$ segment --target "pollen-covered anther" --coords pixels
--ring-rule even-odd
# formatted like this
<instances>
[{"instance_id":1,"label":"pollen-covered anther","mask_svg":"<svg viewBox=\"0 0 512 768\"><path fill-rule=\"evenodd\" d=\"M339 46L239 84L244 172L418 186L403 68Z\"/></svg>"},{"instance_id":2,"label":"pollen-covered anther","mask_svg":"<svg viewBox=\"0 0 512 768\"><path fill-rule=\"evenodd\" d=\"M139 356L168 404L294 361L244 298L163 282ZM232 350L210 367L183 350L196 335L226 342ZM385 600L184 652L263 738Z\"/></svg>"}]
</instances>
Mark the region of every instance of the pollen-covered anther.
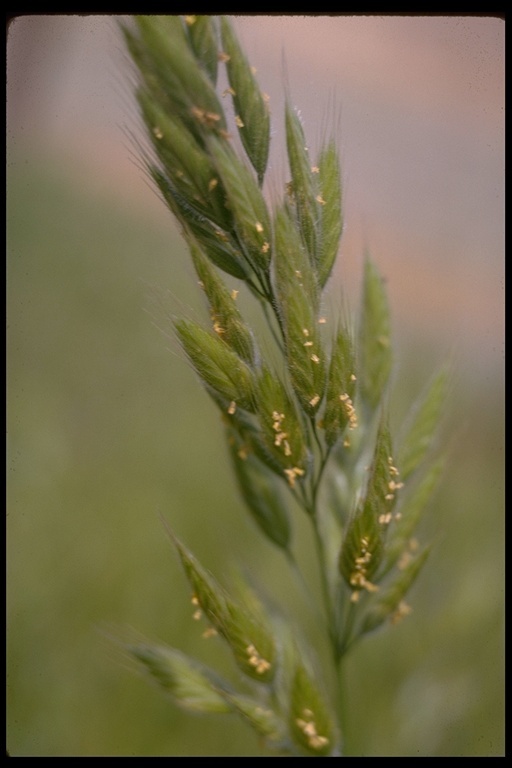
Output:
<instances>
[{"instance_id":1,"label":"pollen-covered anther","mask_svg":"<svg viewBox=\"0 0 512 768\"><path fill-rule=\"evenodd\" d=\"M312 166L311 168L311 172L317 174L318 174L320 169L319 168L318 166Z\"/></svg>"},{"instance_id":2,"label":"pollen-covered anther","mask_svg":"<svg viewBox=\"0 0 512 768\"><path fill-rule=\"evenodd\" d=\"M391 492L401 489L404 485L404 483L402 482L398 482L398 483L392 480L388 483L388 488L389 488Z\"/></svg>"},{"instance_id":3,"label":"pollen-covered anther","mask_svg":"<svg viewBox=\"0 0 512 768\"><path fill-rule=\"evenodd\" d=\"M318 734L316 725L313 718L313 713L308 709L303 709L303 718L296 718L296 724L307 738L309 746L313 749L321 749L326 746L329 742L328 738Z\"/></svg>"},{"instance_id":4,"label":"pollen-covered anther","mask_svg":"<svg viewBox=\"0 0 512 768\"><path fill-rule=\"evenodd\" d=\"M193 619L197 621L200 620L203 614L201 609L198 597L194 594L191 599L191 601L192 605L196 607L196 609L193 614Z\"/></svg>"},{"instance_id":5,"label":"pollen-covered anther","mask_svg":"<svg viewBox=\"0 0 512 768\"><path fill-rule=\"evenodd\" d=\"M305 342L304 342L303 346L308 347L310 347L314 345L312 341L307 341Z\"/></svg>"},{"instance_id":6,"label":"pollen-covered anther","mask_svg":"<svg viewBox=\"0 0 512 768\"><path fill-rule=\"evenodd\" d=\"M237 289L233 289L230 294L231 298L234 300L236 300L239 293L239 292Z\"/></svg>"},{"instance_id":7,"label":"pollen-covered anther","mask_svg":"<svg viewBox=\"0 0 512 768\"><path fill-rule=\"evenodd\" d=\"M217 636L218 634L217 630L213 627L208 627L202 634L203 639L208 639L212 637Z\"/></svg>"},{"instance_id":8,"label":"pollen-covered anther","mask_svg":"<svg viewBox=\"0 0 512 768\"><path fill-rule=\"evenodd\" d=\"M277 432L281 431L281 423L284 419L286 415L275 411L272 412L273 425L273 429Z\"/></svg>"},{"instance_id":9,"label":"pollen-covered anther","mask_svg":"<svg viewBox=\"0 0 512 768\"><path fill-rule=\"evenodd\" d=\"M225 330L221 325L218 320L214 320L213 323L213 331L219 335L223 335L225 332Z\"/></svg>"},{"instance_id":10,"label":"pollen-covered anther","mask_svg":"<svg viewBox=\"0 0 512 768\"><path fill-rule=\"evenodd\" d=\"M350 396L346 393L339 395L340 400L343 404L345 412L349 421L349 429L351 430L355 429L358 425L357 415Z\"/></svg>"},{"instance_id":11,"label":"pollen-covered anther","mask_svg":"<svg viewBox=\"0 0 512 768\"><path fill-rule=\"evenodd\" d=\"M381 514L378 519L380 524L384 525L388 525L391 521L393 517L392 513L388 512L390 513Z\"/></svg>"},{"instance_id":12,"label":"pollen-covered anther","mask_svg":"<svg viewBox=\"0 0 512 768\"><path fill-rule=\"evenodd\" d=\"M393 459L390 455L388 458L389 469L390 475L394 476L398 476L399 472L397 468L393 465Z\"/></svg>"},{"instance_id":13,"label":"pollen-covered anther","mask_svg":"<svg viewBox=\"0 0 512 768\"><path fill-rule=\"evenodd\" d=\"M204 123L205 121L205 110L195 106L194 105L191 109L191 113L199 122Z\"/></svg>"},{"instance_id":14,"label":"pollen-covered anther","mask_svg":"<svg viewBox=\"0 0 512 768\"><path fill-rule=\"evenodd\" d=\"M185 15L185 21L187 25L191 26L196 22L197 16L195 15Z\"/></svg>"},{"instance_id":15,"label":"pollen-covered anther","mask_svg":"<svg viewBox=\"0 0 512 768\"><path fill-rule=\"evenodd\" d=\"M287 477L290 487L293 488L295 487L295 482L297 477L303 476L306 472L302 469L297 467L292 467L294 468L289 468L284 470L284 472Z\"/></svg>"},{"instance_id":16,"label":"pollen-covered anther","mask_svg":"<svg viewBox=\"0 0 512 768\"><path fill-rule=\"evenodd\" d=\"M237 406L235 401L231 401L231 402L228 408L227 412L229 415L233 415L236 411Z\"/></svg>"},{"instance_id":17,"label":"pollen-covered anther","mask_svg":"<svg viewBox=\"0 0 512 768\"><path fill-rule=\"evenodd\" d=\"M318 323L321 324L326 324L327 322L327 318L323 317L321 317L318 319Z\"/></svg>"},{"instance_id":18,"label":"pollen-covered anther","mask_svg":"<svg viewBox=\"0 0 512 768\"><path fill-rule=\"evenodd\" d=\"M205 124L212 128L215 124L221 120L221 116L219 114L212 112L205 112L204 115Z\"/></svg>"},{"instance_id":19,"label":"pollen-covered anther","mask_svg":"<svg viewBox=\"0 0 512 768\"><path fill-rule=\"evenodd\" d=\"M301 279L302 277L302 272L299 270L295 270L295 274L297 278Z\"/></svg>"},{"instance_id":20,"label":"pollen-covered anther","mask_svg":"<svg viewBox=\"0 0 512 768\"><path fill-rule=\"evenodd\" d=\"M326 202L321 195L317 195L315 199L319 204L324 205L326 204Z\"/></svg>"},{"instance_id":21,"label":"pollen-covered anther","mask_svg":"<svg viewBox=\"0 0 512 768\"><path fill-rule=\"evenodd\" d=\"M214 178L213 178L209 181L208 186L208 190L211 192L218 184L218 179Z\"/></svg>"},{"instance_id":22,"label":"pollen-covered anther","mask_svg":"<svg viewBox=\"0 0 512 768\"><path fill-rule=\"evenodd\" d=\"M320 359L316 354L312 354L310 360L311 358L311 361L317 364L320 363Z\"/></svg>"},{"instance_id":23,"label":"pollen-covered anther","mask_svg":"<svg viewBox=\"0 0 512 768\"><path fill-rule=\"evenodd\" d=\"M270 247L270 245L268 241L265 241L261 248L261 252L263 253L267 253L269 251Z\"/></svg>"},{"instance_id":24,"label":"pollen-covered anther","mask_svg":"<svg viewBox=\"0 0 512 768\"><path fill-rule=\"evenodd\" d=\"M320 395L316 394L315 394L313 398L309 401L309 404L313 407L315 407L319 402L321 398L320 399Z\"/></svg>"},{"instance_id":25,"label":"pollen-covered anther","mask_svg":"<svg viewBox=\"0 0 512 768\"><path fill-rule=\"evenodd\" d=\"M357 602L359 598L359 591L365 589L369 592L373 592L378 591L379 587L368 580L367 575L367 567L371 559L372 555L368 548L369 546L369 539L364 535L361 539L360 550L360 555L354 560L354 569L349 579L351 586L356 588L351 597L351 602Z\"/></svg>"},{"instance_id":26,"label":"pollen-covered anther","mask_svg":"<svg viewBox=\"0 0 512 768\"><path fill-rule=\"evenodd\" d=\"M249 657L248 661L249 665L255 668L257 674L263 674L271 668L271 663L260 655L256 648L252 643L245 649Z\"/></svg>"},{"instance_id":27,"label":"pollen-covered anther","mask_svg":"<svg viewBox=\"0 0 512 768\"><path fill-rule=\"evenodd\" d=\"M235 122L238 128L243 128L245 125L243 121L239 115L236 115L235 118Z\"/></svg>"},{"instance_id":28,"label":"pollen-covered anther","mask_svg":"<svg viewBox=\"0 0 512 768\"><path fill-rule=\"evenodd\" d=\"M153 133L156 138L160 140L161 139L163 138L163 133L159 127L157 126L156 125L153 129Z\"/></svg>"},{"instance_id":29,"label":"pollen-covered anther","mask_svg":"<svg viewBox=\"0 0 512 768\"><path fill-rule=\"evenodd\" d=\"M412 612L412 608L405 601L401 601L398 606L396 610L392 613L390 617L390 621L392 624L396 624L400 622L404 618Z\"/></svg>"},{"instance_id":30,"label":"pollen-covered anther","mask_svg":"<svg viewBox=\"0 0 512 768\"><path fill-rule=\"evenodd\" d=\"M404 551L401 555L397 563L397 568L402 571L408 567L412 560L412 556L409 551Z\"/></svg>"},{"instance_id":31,"label":"pollen-covered anther","mask_svg":"<svg viewBox=\"0 0 512 768\"><path fill-rule=\"evenodd\" d=\"M279 433L278 431L275 437L274 444L276 447L280 447L289 435L285 432L280 431Z\"/></svg>"}]
</instances>

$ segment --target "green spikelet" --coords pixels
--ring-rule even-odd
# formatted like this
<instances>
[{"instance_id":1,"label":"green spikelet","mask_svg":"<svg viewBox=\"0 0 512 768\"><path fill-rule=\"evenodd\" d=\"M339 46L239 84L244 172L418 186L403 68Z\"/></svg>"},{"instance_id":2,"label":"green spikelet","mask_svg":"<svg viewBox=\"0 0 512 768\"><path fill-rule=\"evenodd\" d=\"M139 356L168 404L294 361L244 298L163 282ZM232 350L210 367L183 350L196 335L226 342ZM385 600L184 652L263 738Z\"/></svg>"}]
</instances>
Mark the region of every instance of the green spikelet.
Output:
<instances>
[{"instance_id":1,"label":"green spikelet","mask_svg":"<svg viewBox=\"0 0 512 768\"><path fill-rule=\"evenodd\" d=\"M254 365L256 356L255 347L252 334L246 325L236 305L236 292L230 292L210 263L197 246L192 244L190 249L193 262L201 285L206 295L208 301L213 328L215 332L239 357L249 365Z\"/></svg>"},{"instance_id":2,"label":"green spikelet","mask_svg":"<svg viewBox=\"0 0 512 768\"><path fill-rule=\"evenodd\" d=\"M226 122L223 109L210 78L196 58L191 48L182 20L176 16L139 16L135 18L136 34L124 27L125 36L130 51L149 90L162 107L182 122L201 144L210 133L226 132Z\"/></svg>"},{"instance_id":3,"label":"green spikelet","mask_svg":"<svg viewBox=\"0 0 512 768\"><path fill-rule=\"evenodd\" d=\"M286 208L282 208L277 211L275 224L276 238L275 273L277 294L286 337L286 358L292 384L302 408L308 415L314 415L320 407L325 389L326 358L323 348L318 321L319 303L320 299L317 278L306 254L304 246Z\"/></svg>"},{"instance_id":4,"label":"green spikelet","mask_svg":"<svg viewBox=\"0 0 512 768\"><path fill-rule=\"evenodd\" d=\"M373 410L379 403L389 379L392 361L391 348L391 328L389 310L386 292L381 278L372 262L367 258L365 262L364 271L363 293L361 307L362 311L359 336L360 384L362 394L367 405Z\"/></svg>"},{"instance_id":5,"label":"green spikelet","mask_svg":"<svg viewBox=\"0 0 512 768\"><path fill-rule=\"evenodd\" d=\"M254 520L267 537L278 546L287 550L290 544L291 530L287 507L279 480L274 474L270 473L268 469L254 453L247 451L246 443L242 441L235 431L230 430L228 441L233 465L241 494Z\"/></svg>"},{"instance_id":6,"label":"green spikelet","mask_svg":"<svg viewBox=\"0 0 512 768\"><path fill-rule=\"evenodd\" d=\"M225 205L225 195L220 184L216 170L209 156L182 122L161 108L146 90L139 89L138 98L143 118L157 156L168 181L188 204L220 227L229 229L232 225L231 216Z\"/></svg>"},{"instance_id":7,"label":"green spikelet","mask_svg":"<svg viewBox=\"0 0 512 768\"><path fill-rule=\"evenodd\" d=\"M325 701L313 677L306 669L302 662L298 660L294 671L290 694L290 730L295 741L308 756L327 756L333 751L334 741L333 737L334 729L329 710L329 706Z\"/></svg>"},{"instance_id":8,"label":"green spikelet","mask_svg":"<svg viewBox=\"0 0 512 768\"><path fill-rule=\"evenodd\" d=\"M205 15L199 15L195 16L186 16L185 19L190 43L195 56L215 86L217 81L218 63L218 57L219 53L218 49L217 32L214 17Z\"/></svg>"},{"instance_id":9,"label":"green spikelet","mask_svg":"<svg viewBox=\"0 0 512 768\"><path fill-rule=\"evenodd\" d=\"M175 328L180 342L193 366L205 385L229 401L237 404L242 408L250 411L254 410L254 379L251 369L218 336L214 336L192 321L182 319L175 322Z\"/></svg>"},{"instance_id":10,"label":"green spikelet","mask_svg":"<svg viewBox=\"0 0 512 768\"><path fill-rule=\"evenodd\" d=\"M316 201L320 201L319 216L320 241L316 253L316 267L319 283L322 288L326 283L330 275L337 256L343 228L342 191L338 151L333 140L321 152L318 162L319 186L319 194Z\"/></svg>"},{"instance_id":11,"label":"green spikelet","mask_svg":"<svg viewBox=\"0 0 512 768\"><path fill-rule=\"evenodd\" d=\"M236 603L177 538L172 533L171 535L181 560L188 580L194 592L193 599L194 604L205 613L206 617L215 629L229 645L239 667L247 676L261 683L269 683L276 673L276 647L272 633L260 613L257 617L246 607Z\"/></svg>"},{"instance_id":12,"label":"green spikelet","mask_svg":"<svg viewBox=\"0 0 512 768\"><path fill-rule=\"evenodd\" d=\"M327 381L326 398L326 405L323 420L326 443L331 446L342 436L346 428L353 430L357 428L358 424L357 416L354 404L357 380L355 370L355 353L352 340L347 330L342 328L338 332L332 353Z\"/></svg>"},{"instance_id":13,"label":"green spikelet","mask_svg":"<svg viewBox=\"0 0 512 768\"><path fill-rule=\"evenodd\" d=\"M418 555L409 557L403 564L397 575L389 586L384 587L372 603L365 616L362 627L363 632L371 632L389 618L394 624L409 613L411 609L403 600L422 568L430 552L430 548L426 548Z\"/></svg>"},{"instance_id":14,"label":"green spikelet","mask_svg":"<svg viewBox=\"0 0 512 768\"><path fill-rule=\"evenodd\" d=\"M221 32L227 70L239 134L247 155L257 174L259 185L262 185L267 164L270 144L270 118L267 100L260 90L251 68L238 42L230 22L225 17L221 17Z\"/></svg>"},{"instance_id":15,"label":"green spikelet","mask_svg":"<svg viewBox=\"0 0 512 768\"><path fill-rule=\"evenodd\" d=\"M126 649L151 675L166 692L170 694L178 705L187 710L200 713L223 713L232 711L232 708L224 696L218 692L219 682L218 676L177 650L165 646L147 645L130 645Z\"/></svg>"},{"instance_id":16,"label":"green spikelet","mask_svg":"<svg viewBox=\"0 0 512 768\"><path fill-rule=\"evenodd\" d=\"M432 379L422 397L413 410L406 426L406 434L402 443L399 456L402 476L404 480L412 474L422 462L431 447L440 423L446 402L448 377L446 369L442 369Z\"/></svg>"},{"instance_id":17,"label":"green spikelet","mask_svg":"<svg viewBox=\"0 0 512 768\"><path fill-rule=\"evenodd\" d=\"M318 234L317 230L322 202L314 176L302 125L297 114L287 102L285 110L285 122L287 150L292 180L290 189L292 200L296 210L298 225L308 252L312 264L317 264Z\"/></svg>"},{"instance_id":18,"label":"green spikelet","mask_svg":"<svg viewBox=\"0 0 512 768\"><path fill-rule=\"evenodd\" d=\"M281 475L285 476L291 488L307 474L307 442L302 425L292 400L280 379L268 368L264 367L258 377L256 387L256 395L257 411L261 432L262 440L268 459L267 463L271 468L278 467Z\"/></svg>"},{"instance_id":19,"label":"green spikelet","mask_svg":"<svg viewBox=\"0 0 512 768\"><path fill-rule=\"evenodd\" d=\"M209 142L209 149L227 197L227 204L233 217L234 225L240 242L246 250L249 262L256 269L267 271L270 263L272 238L271 223L265 200L251 172L236 155L229 144L224 140L212 138Z\"/></svg>"}]
</instances>

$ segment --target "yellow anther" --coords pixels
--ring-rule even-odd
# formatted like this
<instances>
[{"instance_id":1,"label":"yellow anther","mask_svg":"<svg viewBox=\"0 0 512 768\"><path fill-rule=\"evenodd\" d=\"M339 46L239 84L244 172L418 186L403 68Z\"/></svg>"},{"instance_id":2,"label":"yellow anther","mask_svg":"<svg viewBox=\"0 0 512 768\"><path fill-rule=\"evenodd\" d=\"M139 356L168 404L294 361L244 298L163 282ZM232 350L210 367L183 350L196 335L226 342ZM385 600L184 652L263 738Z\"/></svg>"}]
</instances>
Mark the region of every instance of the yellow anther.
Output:
<instances>
[{"instance_id":1,"label":"yellow anther","mask_svg":"<svg viewBox=\"0 0 512 768\"><path fill-rule=\"evenodd\" d=\"M308 744L312 749L321 749L329 743L327 737L319 735L317 731L317 727L314 721L314 716L312 711L308 709L303 709L303 718L297 718L295 722L299 728L307 738Z\"/></svg>"},{"instance_id":2,"label":"yellow anther","mask_svg":"<svg viewBox=\"0 0 512 768\"><path fill-rule=\"evenodd\" d=\"M248 661L249 665L255 668L257 674L263 674L271 668L271 663L262 657L261 656L253 644L251 644L245 649L249 657Z\"/></svg>"},{"instance_id":3,"label":"yellow anther","mask_svg":"<svg viewBox=\"0 0 512 768\"><path fill-rule=\"evenodd\" d=\"M236 411L236 403L235 401L231 401L227 411L229 415L233 415Z\"/></svg>"},{"instance_id":4,"label":"yellow anther","mask_svg":"<svg viewBox=\"0 0 512 768\"><path fill-rule=\"evenodd\" d=\"M237 127L241 128L244 127L244 124L240 116L236 114L235 118L235 122L237 126Z\"/></svg>"},{"instance_id":5,"label":"yellow anther","mask_svg":"<svg viewBox=\"0 0 512 768\"><path fill-rule=\"evenodd\" d=\"M159 127L157 126L156 125L153 129L153 133L156 138L160 140L161 139L163 138L163 133Z\"/></svg>"},{"instance_id":6,"label":"yellow anther","mask_svg":"<svg viewBox=\"0 0 512 768\"><path fill-rule=\"evenodd\" d=\"M405 601L401 601L398 606L394 613L390 617L391 624L395 624L399 622L406 616L412 612L412 609Z\"/></svg>"},{"instance_id":7,"label":"yellow anther","mask_svg":"<svg viewBox=\"0 0 512 768\"><path fill-rule=\"evenodd\" d=\"M297 467L292 467L294 468L289 468L284 470L285 475L287 476L290 487L293 488L295 485L296 478L304 475L305 471Z\"/></svg>"}]
</instances>

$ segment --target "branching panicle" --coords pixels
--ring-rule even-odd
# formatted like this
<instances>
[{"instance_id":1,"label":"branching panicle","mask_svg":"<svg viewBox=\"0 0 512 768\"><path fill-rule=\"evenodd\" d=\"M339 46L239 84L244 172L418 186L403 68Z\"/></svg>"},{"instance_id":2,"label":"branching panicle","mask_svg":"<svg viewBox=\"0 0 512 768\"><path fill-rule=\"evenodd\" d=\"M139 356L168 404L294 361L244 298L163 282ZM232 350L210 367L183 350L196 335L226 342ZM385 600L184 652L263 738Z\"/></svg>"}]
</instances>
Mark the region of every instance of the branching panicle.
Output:
<instances>
[{"instance_id":1,"label":"branching panicle","mask_svg":"<svg viewBox=\"0 0 512 768\"><path fill-rule=\"evenodd\" d=\"M239 497L261 533L284 553L295 574L301 573L293 551L293 511L301 507L312 527L312 542L318 556L326 637L331 650L325 669L313 672L313 655L297 630L282 632L283 622L265 604L255 612L250 600L238 600L203 567L171 531L171 537L192 590L193 618L206 623L205 638L215 634L229 647L242 677L236 687L175 649L146 645L129 646L128 650L183 707L202 712L231 712L241 715L272 749L283 755L342 755L344 710L339 694L333 702L323 676L337 678L335 688L341 688L340 661L358 639L386 622L394 623L411 611L404 599L428 556L429 547L419 545L415 532L438 480L440 464L430 461L446 392L446 373L437 374L410 420L395 457L388 401L392 356L391 323L384 283L371 259L366 257L357 331L353 335L350 322L325 322L322 312L324 290L335 265L343 228L342 185L336 141L330 138L312 160L300 118L287 101L283 108L290 179L281 198L271 205L262 188L270 151L270 115L267 99L228 19L208 16L140 16L121 28L138 76L136 97L148 139L147 169L168 208L180 225L209 311L208 326L182 316L174 321L176 338L222 418ZM246 320L236 281L243 283L261 304L276 350L260 343ZM231 126L222 106L229 95L235 111ZM219 68L225 66L228 88L218 93ZM232 139L238 131L240 151Z\"/></svg>"}]
</instances>

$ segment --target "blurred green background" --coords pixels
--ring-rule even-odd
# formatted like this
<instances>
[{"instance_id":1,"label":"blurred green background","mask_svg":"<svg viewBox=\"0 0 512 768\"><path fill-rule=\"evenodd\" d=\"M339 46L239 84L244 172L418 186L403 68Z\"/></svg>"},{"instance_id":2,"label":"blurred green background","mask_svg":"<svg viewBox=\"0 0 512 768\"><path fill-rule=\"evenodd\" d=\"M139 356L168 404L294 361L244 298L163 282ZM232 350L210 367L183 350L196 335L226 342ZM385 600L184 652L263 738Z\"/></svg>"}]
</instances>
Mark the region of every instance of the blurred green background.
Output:
<instances>
[{"instance_id":1,"label":"blurred green background","mask_svg":"<svg viewBox=\"0 0 512 768\"><path fill-rule=\"evenodd\" d=\"M205 641L192 618L188 587L159 520L162 514L191 549L222 581L231 564L240 564L292 613L302 609L301 597L277 551L260 538L238 502L232 483L218 417L172 340L170 315L199 312L200 298L178 232L130 156L133 150L120 123L136 124L113 20L100 17L25 17L13 23L8 42L7 309L7 746L12 756L265 755L249 728L228 716L197 717L181 713L136 671L110 638L128 630L179 647L209 662L221 656L221 668L230 673L229 659L213 641ZM488 96L502 70L503 30L498 19L482 20L476 30L495 79L467 79L482 100L476 119L457 133L444 111L430 113L427 150L417 176L393 154L393 178L384 159L372 174L352 160L375 147L370 134L343 132L343 148L350 171L347 195L348 223L341 269L329 291L334 304L342 277L354 306L364 239L389 283L397 352L394 404L397 420L435 366L450 356L454 366L452 408L446 430L452 458L423 535L437 537L433 553L411 596L413 614L399 626L369 637L349 657L347 672L350 746L354 755L498 756L504 754L504 558L503 161L502 90ZM409 111L382 113L384 98L359 80L359 101L343 100L344 115L365 100L370 123L406 133L420 116L409 99ZM405 31L375 17L360 25L360 61L365 67L379 31L392 52ZM357 192L366 185L382 196L394 177L415 200L404 224L403 198L383 210ZM240 32L258 66L263 57L270 18L238 20ZM288 66L292 86L300 79L295 20L279 17L276 24L290 47ZM315 580L308 527L296 520L296 545L307 574ZM450 152L458 135L460 144L492 147L480 157L483 172ZM442 40L454 41L424 18L423 34L442 62ZM439 199L431 208L433 188L452 199L452 220ZM462 72L472 73L462 45L455 50ZM447 154L429 175L431 152ZM321 78L322 96L329 94L329 82ZM439 70L432 71L432 83L441 83ZM417 151L402 142L404 156ZM363 215L372 225L358 230Z\"/></svg>"}]
</instances>

